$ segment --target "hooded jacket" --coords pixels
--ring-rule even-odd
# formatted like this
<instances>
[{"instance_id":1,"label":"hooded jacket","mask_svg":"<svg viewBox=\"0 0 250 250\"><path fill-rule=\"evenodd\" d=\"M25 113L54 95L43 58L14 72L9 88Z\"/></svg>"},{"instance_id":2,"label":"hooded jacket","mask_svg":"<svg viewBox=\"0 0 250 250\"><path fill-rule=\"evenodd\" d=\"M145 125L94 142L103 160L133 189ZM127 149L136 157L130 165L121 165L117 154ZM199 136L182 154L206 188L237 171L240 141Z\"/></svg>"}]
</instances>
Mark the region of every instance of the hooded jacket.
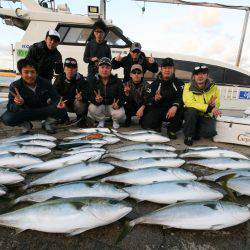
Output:
<instances>
[{"instance_id":1,"label":"hooded jacket","mask_svg":"<svg viewBox=\"0 0 250 250\"><path fill-rule=\"evenodd\" d=\"M214 83L207 79L205 84L205 88L201 90L197 86L194 80L193 80L189 83L185 84L183 94L183 100L185 107L190 108L194 108L204 113L208 112L209 114L211 111L210 107L209 109L209 104L208 104L211 97L217 97L215 101L215 107L218 108L220 107L220 95L218 87Z\"/></svg>"},{"instance_id":2,"label":"hooded jacket","mask_svg":"<svg viewBox=\"0 0 250 250\"><path fill-rule=\"evenodd\" d=\"M184 84L183 81L175 77L175 73L167 80L163 80L161 74L159 74L157 78L150 86L151 87L147 89L147 96L145 104L146 106L150 106L157 107L165 109L166 108L170 108L171 106L182 107L183 105L182 96ZM161 100L157 101L154 100L155 95L158 89L160 90L160 93L162 97Z\"/></svg>"},{"instance_id":3,"label":"hooded jacket","mask_svg":"<svg viewBox=\"0 0 250 250\"><path fill-rule=\"evenodd\" d=\"M63 74L58 75L54 82L53 86L59 94L59 95L63 97L64 100L67 100L67 105L69 106L73 104L75 99L76 91L81 92L82 96L82 102L87 102L88 98L88 83L86 79L79 73L78 73L70 80L67 79L65 73L61 73Z\"/></svg>"},{"instance_id":4,"label":"hooded jacket","mask_svg":"<svg viewBox=\"0 0 250 250\"><path fill-rule=\"evenodd\" d=\"M31 46L30 47L26 58L36 63L38 67L38 75L48 80L52 80L54 73L59 74L63 72L63 69L62 58L61 54L57 49L51 50L48 49L45 41L40 41L42 42L35 43Z\"/></svg>"},{"instance_id":5,"label":"hooded jacket","mask_svg":"<svg viewBox=\"0 0 250 250\"><path fill-rule=\"evenodd\" d=\"M102 105L110 105L114 102L114 98L117 102L118 98L119 100L118 104L121 108L124 104L124 94L122 82L116 77L118 76L110 75L107 85L104 85L101 81L98 75L97 74L91 82L90 80L89 89L89 98L90 102L97 106ZM103 100L101 103L97 103L95 99L96 95L95 96L95 91L96 93L100 92L100 94L103 98Z\"/></svg>"},{"instance_id":6,"label":"hooded jacket","mask_svg":"<svg viewBox=\"0 0 250 250\"><path fill-rule=\"evenodd\" d=\"M113 69L117 69L121 67L123 67L124 71L124 77L123 82L128 82L130 79L130 73L132 65L136 64L140 64L142 66L143 72L144 73L148 70L152 72L153 73L157 73L158 71L158 66L157 62L155 62L152 64L149 63L144 53L142 52L141 52L137 60L133 61L131 56L130 53L126 56L121 59L121 61L116 61L114 57L112 60L112 67Z\"/></svg>"},{"instance_id":7,"label":"hooded jacket","mask_svg":"<svg viewBox=\"0 0 250 250\"><path fill-rule=\"evenodd\" d=\"M93 39L89 41L86 46L83 59L85 63L88 63L88 74L95 73L97 73L97 67L96 62L91 61L91 58L96 57L99 59L103 58L101 57L106 57L111 59L111 52L110 48L107 44L107 41L103 41L101 44L97 43L95 39Z\"/></svg>"}]
</instances>

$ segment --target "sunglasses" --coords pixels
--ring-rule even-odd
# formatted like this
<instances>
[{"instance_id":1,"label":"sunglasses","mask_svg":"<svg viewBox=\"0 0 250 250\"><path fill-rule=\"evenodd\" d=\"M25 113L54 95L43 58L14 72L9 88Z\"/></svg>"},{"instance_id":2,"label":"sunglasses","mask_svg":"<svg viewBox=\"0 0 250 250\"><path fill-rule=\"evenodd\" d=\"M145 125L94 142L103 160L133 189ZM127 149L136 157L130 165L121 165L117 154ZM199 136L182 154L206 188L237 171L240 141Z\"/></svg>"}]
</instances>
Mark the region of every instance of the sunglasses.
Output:
<instances>
[{"instance_id":1,"label":"sunglasses","mask_svg":"<svg viewBox=\"0 0 250 250\"><path fill-rule=\"evenodd\" d=\"M78 62L71 60L73 61L69 60L67 60L66 59L65 64L69 64L76 65L77 63Z\"/></svg>"},{"instance_id":2,"label":"sunglasses","mask_svg":"<svg viewBox=\"0 0 250 250\"><path fill-rule=\"evenodd\" d=\"M142 74L142 71L138 69L135 69L130 72L133 74Z\"/></svg>"},{"instance_id":3,"label":"sunglasses","mask_svg":"<svg viewBox=\"0 0 250 250\"><path fill-rule=\"evenodd\" d=\"M206 70L209 68L207 66L203 65L201 66L197 66L193 69L195 69L195 71L200 70Z\"/></svg>"}]
</instances>

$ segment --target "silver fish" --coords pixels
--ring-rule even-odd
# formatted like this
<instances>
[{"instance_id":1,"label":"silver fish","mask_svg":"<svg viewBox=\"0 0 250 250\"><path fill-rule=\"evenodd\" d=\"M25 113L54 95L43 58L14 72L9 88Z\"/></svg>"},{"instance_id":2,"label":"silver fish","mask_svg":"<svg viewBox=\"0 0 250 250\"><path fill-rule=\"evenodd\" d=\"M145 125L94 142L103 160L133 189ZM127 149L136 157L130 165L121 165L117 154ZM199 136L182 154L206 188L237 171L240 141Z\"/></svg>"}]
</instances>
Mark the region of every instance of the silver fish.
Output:
<instances>
[{"instance_id":1,"label":"silver fish","mask_svg":"<svg viewBox=\"0 0 250 250\"><path fill-rule=\"evenodd\" d=\"M173 146L161 144L156 144L143 143L139 144L134 144L117 148L109 150L109 152L122 152L132 150L146 150L151 149L151 150L155 149L159 149L169 151L176 151L176 150Z\"/></svg>"},{"instance_id":2,"label":"silver fish","mask_svg":"<svg viewBox=\"0 0 250 250\"><path fill-rule=\"evenodd\" d=\"M42 203L35 204L12 212L0 215L0 225L4 226L17 228L19 232L24 231L29 229L39 231L50 233L66 233L72 236L97 227L109 224L118 220L130 212L133 208L126 203L121 201L102 199L71 198L73 199L59 199Z\"/></svg>"},{"instance_id":3,"label":"silver fish","mask_svg":"<svg viewBox=\"0 0 250 250\"><path fill-rule=\"evenodd\" d=\"M233 178L242 177L250 177L250 169L229 169L231 170L221 171L207 176L203 176L198 179L203 180L215 181L220 178L224 176L235 174Z\"/></svg>"},{"instance_id":4,"label":"silver fish","mask_svg":"<svg viewBox=\"0 0 250 250\"><path fill-rule=\"evenodd\" d=\"M36 139L38 140L31 140L18 142L18 145L29 146L33 146L33 145L45 147L52 149L52 148L56 147L56 143L52 141L46 140L40 140Z\"/></svg>"},{"instance_id":5,"label":"silver fish","mask_svg":"<svg viewBox=\"0 0 250 250\"><path fill-rule=\"evenodd\" d=\"M51 153L51 149L45 147L37 146L34 145L32 146L13 145L7 145L5 146L1 145L0 148L0 154L12 153L21 154L28 154L36 156L48 155L47 154Z\"/></svg>"},{"instance_id":6,"label":"silver fish","mask_svg":"<svg viewBox=\"0 0 250 250\"><path fill-rule=\"evenodd\" d=\"M166 137L156 133L143 133L128 135L123 134L119 133L114 130L112 130L114 134L118 136L119 137L132 141L140 142L155 143L162 143L169 142L170 140L170 139Z\"/></svg>"},{"instance_id":7,"label":"silver fish","mask_svg":"<svg viewBox=\"0 0 250 250\"><path fill-rule=\"evenodd\" d=\"M106 183L90 182L86 182L81 181L77 182L67 183L59 185L40 191L32 193L16 198L13 203L16 204L20 202L24 202L28 201L35 202L43 202L48 200L54 197L60 198L64 198L87 197L95 197L108 198L120 200L124 199L128 197L128 193L127 193L121 189L119 189L112 185Z\"/></svg>"},{"instance_id":8,"label":"silver fish","mask_svg":"<svg viewBox=\"0 0 250 250\"><path fill-rule=\"evenodd\" d=\"M87 133L111 133L110 129L106 128L79 128L75 129L69 129L70 132L75 133L82 133L80 134Z\"/></svg>"},{"instance_id":9,"label":"silver fish","mask_svg":"<svg viewBox=\"0 0 250 250\"><path fill-rule=\"evenodd\" d=\"M8 193L8 189L3 185L0 185L0 196L3 196L7 194Z\"/></svg>"},{"instance_id":10,"label":"silver fish","mask_svg":"<svg viewBox=\"0 0 250 250\"><path fill-rule=\"evenodd\" d=\"M196 201L217 200L223 198L223 194L209 187L208 185L194 181L172 181L156 183L145 185L141 185L126 187L124 189L129 195L130 197L135 199L139 201L148 201L163 204L170 204L175 203L181 201Z\"/></svg>"},{"instance_id":11,"label":"silver fish","mask_svg":"<svg viewBox=\"0 0 250 250\"><path fill-rule=\"evenodd\" d=\"M242 223L250 219L250 212L249 207L238 204L230 202L222 201L206 201L204 202L183 202L175 204L170 205L150 213L134 220L129 223L129 226L132 227L138 224L151 224L162 225L168 227L183 229L200 230L219 230L225 228L234 226Z\"/></svg>"},{"instance_id":12,"label":"silver fish","mask_svg":"<svg viewBox=\"0 0 250 250\"><path fill-rule=\"evenodd\" d=\"M0 141L1 145L3 143L7 143L18 142L32 140L43 140L56 141L57 139L55 137L43 134L33 134L31 135L25 135L13 137L2 139Z\"/></svg>"},{"instance_id":13,"label":"silver fish","mask_svg":"<svg viewBox=\"0 0 250 250\"><path fill-rule=\"evenodd\" d=\"M110 163L116 166L132 170L136 170L141 169L155 167L163 167L165 168L178 167L182 166L185 162L185 160L178 158L141 158L135 160L125 161L109 160L109 164Z\"/></svg>"},{"instance_id":14,"label":"silver fish","mask_svg":"<svg viewBox=\"0 0 250 250\"><path fill-rule=\"evenodd\" d=\"M164 157L171 158L177 157L177 154L173 152L171 152L164 150L157 150L153 149L155 150L133 150L121 152L112 152L105 155L104 154L104 158L111 157L122 160L134 160L142 158L160 158Z\"/></svg>"},{"instance_id":15,"label":"silver fish","mask_svg":"<svg viewBox=\"0 0 250 250\"><path fill-rule=\"evenodd\" d=\"M4 167L15 168L27 166L34 164L42 163L43 161L40 159L30 155L24 154L15 154L10 153L6 154L0 155L0 167Z\"/></svg>"},{"instance_id":16,"label":"silver fish","mask_svg":"<svg viewBox=\"0 0 250 250\"><path fill-rule=\"evenodd\" d=\"M130 135L143 134L148 134L146 133L153 134L159 134L159 133L153 130L136 130L132 131L127 131L129 132L122 131L124 132L119 131L120 134L126 135ZM112 132L117 132L116 130L112 130Z\"/></svg>"},{"instance_id":17,"label":"silver fish","mask_svg":"<svg viewBox=\"0 0 250 250\"><path fill-rule=\"evenodd\" d=\"M119 182L127 184L138 185L149 184L159 182L169 181L180 180L194 180L198 178L193 174L192 173L180 168L146 168L148 169L143 169L131 171L126 173L110 176L109 176L102 179L100 180L104 182L106 181Z\"/></svg>"},{"instance_id":18,"label":"silver fish","mask_svg":"<svg viewBox=\"0 0 250 250\"><path fill-rule=\"evenodd\" d=\"M246 176L248 177L241 177L235 178L228 180L227 185L229 188L235 191L239 194L241 195L245 195L250 196L250 176Z\"/></svg>"},{"instance_id":19,"label":"silver fish","mask_svg":"<svg viewBox=\"0 0 250 250\"><path fill-rule=\"evenodd\" d=\"M202 150L216 149L219 147L215 146L195 146L191 147L188 147L188 151L189 150L197 151Z\"/></svg>"},{"instance_id":20,"label":"silver fish","mask_svg":"<svg viewBox=\"0 0 250 250\"><path fill-rule=\"evenodd\" d=\"M21 171L31 173L41 172L45 172L54 170L73 164L79 163L85 161L95 161L100 159L103 154L103 152L87 152L85 153L81 153L64 157L63 157L56 159L48 160L48 161L36 164L21 168Z\"/></svg>"},{"instance_id":21,"label":"silver fish","mask_svg":"<svg viewBox=\"0 0 250 250\"><path fill-rule=\"evenodd\" d=\"M85 148L77 150L72 150L64 153L63 155L72 155L81 153L92 152L103 152L103 155L106 151L106 150L102 148L94 148L90 147L92 148Z\"/></svg>"},{"instance_id":22,"label":"silver fish","mask_svg":"<svg viewBox=\"0 0 250 250\"><path fill-rule=\"evenodd\" d=\"M75 181L92 178L96 176L102 175L107 173L113 170L114 168L115 167L110 164L94 162L92 163L81 163L72 165L59 169L53 171L31 182L24 187L24 189L28 188L32 186L42 185L49 184L62 183L66 182Z\"/></svg>"},{"instance_id":23,"label":"silver fish","mask_svg":"<svg viewBox=\"0 0 250 250\"><path fill-rule=\"evenodd\" d=\"M72 150L70 151L75 150L79 150L87 148L91 148L89 147L94 148L100 148L104 145L100 144L86 144L81 146L69 148L69 150Z\"/></svg>"},{"instance_id":24,"label":"silver fish","mask_svg":"<svg viewBox=\"0 0 250 250\"><path fill-rule=\"evenodd\" d=\"M206 167L220 170L233 169L246 169L250 168L250 160L244 159L240 159L222 158L216 158L214 159L208 159L192 160L187 162L188 164L192 164Z\"/></svg>"},{"instance_id":25,"label":"silver fish","mask_svg":"<svg viewBox=\"0 0 250 250\"><path fill-rule=\"evenodd\" d=\"M21 172L14 169L8 168L0 168L0 184L8 185L13 184L15 184L24 181L24 174L21 173Z\"/></svg>"},{"instance_id":26,"label":"silver fish","mask_svg":"<svg viewBox=\"0 0 250 250\"><path fill-rule=\"evenodd\" d=\"M186 153L181 154L180 157L183 158L219 158L224 157L242 159L248 159L247 157L237 152L231 151L232 150L220 149L210 149L208 150L190 151Z\"/></svg>"}]
</instances>

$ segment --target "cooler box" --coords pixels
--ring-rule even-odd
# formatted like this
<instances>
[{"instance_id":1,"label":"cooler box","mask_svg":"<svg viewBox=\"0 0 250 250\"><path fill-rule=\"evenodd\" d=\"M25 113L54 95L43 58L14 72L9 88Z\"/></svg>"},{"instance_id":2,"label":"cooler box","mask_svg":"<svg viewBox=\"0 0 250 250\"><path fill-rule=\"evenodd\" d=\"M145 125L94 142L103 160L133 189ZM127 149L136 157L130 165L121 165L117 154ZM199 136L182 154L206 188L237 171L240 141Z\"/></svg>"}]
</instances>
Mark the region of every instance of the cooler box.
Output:
<instances>
[{"instance_id":1,"label":"cooler box","mask_svg":"<svg viewBox=\"0 0 250 250\"><path fill-rule=\"evenodd\" d=\"M228 143L239 144L247 146L250 146L250 117L241 118L235 117L226 116L222 116L217 118L216 126L217 134L213 139L216 142L223 142Z\"/></svg>"}]
</instances>

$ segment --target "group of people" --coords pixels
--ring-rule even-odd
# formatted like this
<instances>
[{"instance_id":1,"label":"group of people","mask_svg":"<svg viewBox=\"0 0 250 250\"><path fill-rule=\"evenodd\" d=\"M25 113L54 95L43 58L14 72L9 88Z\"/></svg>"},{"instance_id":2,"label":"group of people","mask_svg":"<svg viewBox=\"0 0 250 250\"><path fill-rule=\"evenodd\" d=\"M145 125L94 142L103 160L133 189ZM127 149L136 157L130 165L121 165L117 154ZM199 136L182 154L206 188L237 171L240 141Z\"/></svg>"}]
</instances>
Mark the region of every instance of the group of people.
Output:
<instances>
[{"instance_id":1,"label":"group of people","mask_svg":"<svg viewBox=\"0 0 250 250\"><path fill-rule=\"evenodd\" d=\"M25 134L32 129L31 121L42 120L42 127L49 133L56 133L54 123L69 123L68 111L76 113L78 125L82 127L88 126L90 122L98 122L97 127L104 127L107 118L111 118L113 122L113 128L118 129L122 123L127 127L131 125L131 117L136 116L143 129L152 129L160 132L163 124L165 124L170 139L177 139L176 132L182 128L185 136L184 143L190 145L201 137L210 138L216 135L215 118L220 114L219 107L220 103L218 87L209 79L209 70L207 66L201 65L194 68L191 81L185 84L175 76L174 59L166 58L162 60L157 78L150 84L144 79L144 73L148 70L157 74L159 66L151 55L148 59L141 50L141 46L138 42L132 44L128 55L122 58L121 54L112 59L110 49L105 40L106 28L102 22L97 22L93 30L93 39L87 43L83 58L84 62L88 63L88 74L86 78L78 72L78 62L73 58L66 58L63 65L61 53L56 49L60 41L60 34L55 30L49 30L44 41L31 45L27 57L18 61L17 66L21 78L10 85L9 99L6 112L1 117L4 124L10 126L21 126ZM117 76L112 74L112 69L124 68L124 78L122 82ZM52 85L52 80L54 73L58 74Z\"/></svg>"}]
</instances>

